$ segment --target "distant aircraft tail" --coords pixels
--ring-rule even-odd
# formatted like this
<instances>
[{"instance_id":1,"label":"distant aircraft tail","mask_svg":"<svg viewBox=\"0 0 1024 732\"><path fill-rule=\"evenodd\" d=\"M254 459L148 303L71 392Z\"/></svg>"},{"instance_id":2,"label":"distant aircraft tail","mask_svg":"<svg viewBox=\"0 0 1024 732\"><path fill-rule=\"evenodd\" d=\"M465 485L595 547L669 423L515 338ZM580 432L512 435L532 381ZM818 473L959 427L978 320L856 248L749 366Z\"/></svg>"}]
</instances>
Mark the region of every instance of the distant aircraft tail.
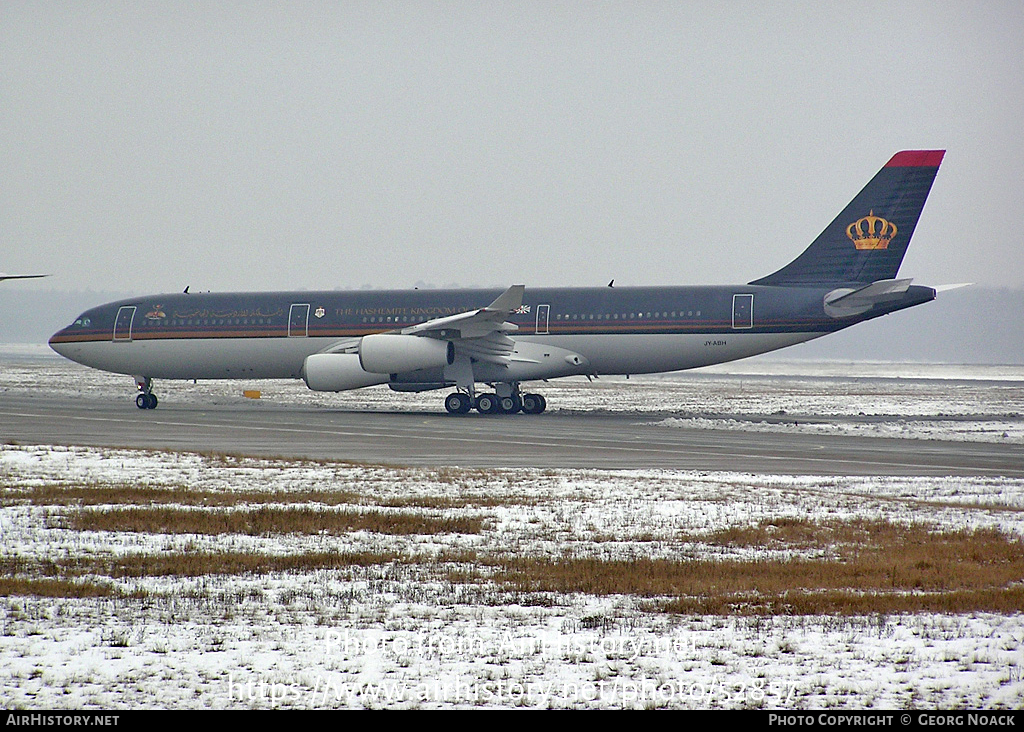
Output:
<instances>
[{"instance_id":1,"label":"distant aircraft tail","mask_svg":"<svg viewBox=\"0 0 1024 732\"><path fill-rule=\"evenodd\" d=\"M895 154L843 211L812 243L801 255L780 270L750 283L754 285L802 286L868 283L895 278L944 154L944 150L905 151Z\"/></svg>"}]
</instances>

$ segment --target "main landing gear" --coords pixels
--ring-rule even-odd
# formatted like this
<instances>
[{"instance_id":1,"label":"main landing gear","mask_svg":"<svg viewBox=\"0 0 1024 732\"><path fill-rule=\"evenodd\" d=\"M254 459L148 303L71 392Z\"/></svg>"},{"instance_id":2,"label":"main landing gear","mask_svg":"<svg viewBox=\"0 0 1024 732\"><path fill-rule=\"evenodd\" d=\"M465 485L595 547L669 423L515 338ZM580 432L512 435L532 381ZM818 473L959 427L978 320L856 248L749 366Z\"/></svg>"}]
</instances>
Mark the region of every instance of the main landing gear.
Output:
<instances>
[{"instance_id":1,"label":"main landing gear","mask_svg":"<svg viewBox=\"0 0 1024 732\"><path fill-rule=\"evenodd\" d=\"M546 408L546 400L541 394L521 393L516 384L510 394L503 396L499 393L483 393L474 397L467 393L459 391L449 394L445 399L445 408L451 414L467 414L473 407L482 414L513 414L519 412L526 414L541 414Z\"/></svg>"},{"instance_id":2,"label":"main landing gear","mask_svg":"<svg viewBox=\"0 0 1024 732\"><path fill-rule=\"evenodd\" d=\"M135 379L137 387L140 393L136 397L136 406L140 409L155 409L158 404L158 400L155 394L152 393L152 380L148 377L144 377L136 376Z\"/></svg>"}]
</instances>

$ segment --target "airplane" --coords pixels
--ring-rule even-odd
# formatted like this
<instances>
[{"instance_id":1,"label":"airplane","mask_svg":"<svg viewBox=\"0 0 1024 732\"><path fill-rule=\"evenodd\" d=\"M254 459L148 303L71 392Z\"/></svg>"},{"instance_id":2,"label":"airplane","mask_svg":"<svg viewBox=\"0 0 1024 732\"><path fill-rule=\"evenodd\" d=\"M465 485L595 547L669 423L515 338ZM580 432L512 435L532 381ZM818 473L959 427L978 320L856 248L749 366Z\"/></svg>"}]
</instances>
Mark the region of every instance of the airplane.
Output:
<instances>
[{"instance_id":1,"label":"airplane","mask_svg":"<svg viewBox=\"0 0 1024 732\"><path fill-rule=\"evenodd\" d=\"M544 396L521 388L525 383L569 376L627 375L676 371L736 360L814 339L871 319L933 300L937 290L896 277L945 150L910 150L896 153L798 258L773 273L742 285L614 287L530 288L518 283L504 290L454 290L191 293L165 294L125 299L90 309L50 338L50 346L64 357L94 368L133 376L138 390L136 405L143 410L157 407L153 379L302 379L312 391L338 392L385 384L398 393L450 389L443 402L450 414L540 414L547 408Z\"/></svg>"},{"instance_id":2,"label":"airplane","mask_svg":"<svg viewBox=\"0 0 1024 732\"><path fill-rule=\"evenodd\" d=\"M4 272L0 272L0 281L8 280L21 279L30 279L41 278L49 276L44 274L20 275L14 275L8 274Z\"/></svg>"}]
</instances>

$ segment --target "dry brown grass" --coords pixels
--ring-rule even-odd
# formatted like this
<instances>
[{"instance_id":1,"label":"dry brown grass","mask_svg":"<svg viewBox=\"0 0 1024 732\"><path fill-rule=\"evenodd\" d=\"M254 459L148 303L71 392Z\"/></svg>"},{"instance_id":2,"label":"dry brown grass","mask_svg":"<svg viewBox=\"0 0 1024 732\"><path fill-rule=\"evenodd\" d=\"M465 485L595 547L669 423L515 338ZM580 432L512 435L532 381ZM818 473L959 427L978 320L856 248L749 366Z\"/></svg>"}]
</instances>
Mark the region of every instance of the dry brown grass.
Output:
<instances>
[{"instance_id":1,"label":"dry brown grass","mask_svg":"<svg viewBox=\"0 0 1024 732\"><path fill-rule=\"evenodd\" d=\"M261 506L253 509L213 510L172 507L135 507L110 510L79 510L51 518L51 524L57 527L79 531L114 531L171 534L240 534L262 536L291 533L338 535L355 531L367 531L391 535L424 534L430 535L451 533L476 534L482 530L484 520L471 517L433 517L407 512L367 510L362 511L290 507Z\"/></svg>"},{"instance_id":2,"label":"dry brown grass","mask_svg":"<svg viewBox=\"0 0 1024 732\"><path fill-rule=\"evenodd\" d=\"M282 504L315 503L331 506L362 503L363 499L357 492L343 490L287 492L251 491L208 491L191 489L185 486L154 487L143 484L83 484L74 486L56 485L39 486L21 495L23 499L34 505L47 506L144 505L171 505L214 507L231 507L252 504L275 503ZM13 496L7 496L6 503L12 502Z\"/></svg>"},{"instance_id":3,"label":"dry brown grass","mask_svg":"<svg viewBox=\"0 0 1024 732\"><path fill-rule=\"evenodd\" d=\"M735 594L731 596L713 595L702 597L688 597L653 603L651 608L671 613L723 615L850 615L934 613L956 614L978 612L1002 613L1007 614L1018 613L1024 605L1024 586L934 593L861 593L853 591L838 591L818 592L795 590L780 595L768 596Z\"/></svg>"},{"instance_id":4,"label":"dry brown grass","mask_svg":"<svg viewBox=\"0 0 1024 732\"><path fill-rule=\"evenodd\" d=\"M857 532L858 521L846 522L818 522L797 518L779 518L751 526L733 526L715 531L705 536L688 536L685 540L723 546L736 546L769 548L774 546L792 548L816 545L831 545L838 541L849 542ZM840 534L845 535L841 540Z\"/></svg>"},{"instance_id":5,"label":"dry brown grass","mask_svg":"<svg viewBox=\"0 0 1024 732\"><path fill-rule=\"evenodd\" d=\"M26 502L39 506L168 505L212 507L232 507L271 503L284 505L315 504L326 506L353 505L375 505L388 508L422 508L439 510L510 505L535 505L539 499L523 496L511 496L502 498L486 495L372 497L356 491L337 488L280 492L262 491L216 491L191 489L185 486L157 487L138 485L83 484L78 486L52 485L37 486L28 491L6 490L0 501L0 506Z\"/></svg>"},{"instance_id":6,"label":"dry brown grass","mask_svg":"<svg viewBox=\"0 0 1024 732\"><path fill-rule=\"evenodd\" d=\"M720 539L727 543L811 547L836 553L836 559L797 559L738 561L640 559L633 561L606 561L595 559L516 559L499 562L495 579L514 590L526 592L579 592L598 595L624 594L661 599L654 605L666 611L732 614L781 614L943 611L960 612L975 610L1006 612L1019 610L1024 599L1024 545L993 530L938 532L919 524L905 526L882 521L832 522L820 524L798 520L720 533Z\"/></svg>"},{"instance_id":7,"label":"dry brown grass","mask_svg":"<svg viewBox=\"0 0 1024 732\"><path fill-rule=\"evenodd\" d=\"M62 579L21 578L7 577L0 577L0 596L28 596L64 598L103 597L118 595L117 589L109 585L102 585L89 581L74 581Z\"/></svg>"},{"instance_id":8,"label":"dry brown grass","mask_svg":"<svg viewBox=\"0 0 1024 732\"><path fill-rule=\"evenodd\" d=\"M1024 549L1021 542L991 530L940 532L921 524L903 525L882 521L824 522L772 521L743 531L717 532L719 540L746 545L793 546L829 549L835 558L738 561L640 559L615 561L586 558L481 557L471 551L413 555L388 551L346 552L308 552L291 555L274 555L257 552L184 552L116 557L81 556L44 561L11 557L0 559L0 594L33 594L51 596L107 595L114 591L93 581L97 577L114 580L158 576L249 575L276 572L303 572L386 565L411 566L454 583L496 584L505 591L524 594L547 593L625 594L649 599L649 609L677 613L767 615L903 613L924 612L1018 612L1024 605Z\"/></svg>"},{"instance_id":9,"label":"dry brown grass","mask_svg":"<svg viewBox=\"0 0 1024 732\"><path fill-rule=\"evenodd\" d=\"M839 614L984 611L1017 613L1024 604L1024 544L993 530L938 531L932 526L875 520L817 521L801 518L779 518L751 526L731 527L707 534L675 537L680 542L793 554L787 559L729 560L638 559L630 561L572 557L557 559L500 556L458 552L424 555L395 552L322 552L280 556L255 552L181 552L113 558L88 556L42 561L0 557L0 594L35 594L45 596L101 596L116 592L101 582L135 577L224 575L314 571L376 565L415 565L428 574L455 583L473 583L522 594L549 593L625 594L648 599L648 608L666 612L716 614ZM299 533L331 535L363 530L383 534L478 534L486 529L483 518L425 516L423 510L438 512L506 505L528 505L549 501L508 494L501 498L479 495L382 497L343 488L281 492L196 490L183 486L85 484L40 486L29 491L6 491L2 502L69 507L51 514L49 524L76 531L266 535ZM420 477L461 486L466 474L442 469ZM232 465L242 458L208 456Z\"/></svg>"},{"instance_id":10,"label":"dry brown grass","mask_svg":"<svg viewBox=\"0 0 1024 732\"><path fill-rule=\"evenodd\" d=\"M195 577L209 575L257 575L275 572L304 572L395 564L437 566L449 563L473 563L477 558L473 552L450 552L410 555L385 551L336 552L307 552L285 555L235 551L231 552L174 552L163 554L143 554L114 557L72 557L55 560L37 560L22 558L7 558L0 560L0 573L7 575L5 587L12 591L0 594L37 594L14 591L19 587L26 587L35 582L64 582L72 586L78 585L77 578L102 577L117 579L148 577ZM19 579L14 575L33 575L33 579Z\"/></svg>"}]
</instances>

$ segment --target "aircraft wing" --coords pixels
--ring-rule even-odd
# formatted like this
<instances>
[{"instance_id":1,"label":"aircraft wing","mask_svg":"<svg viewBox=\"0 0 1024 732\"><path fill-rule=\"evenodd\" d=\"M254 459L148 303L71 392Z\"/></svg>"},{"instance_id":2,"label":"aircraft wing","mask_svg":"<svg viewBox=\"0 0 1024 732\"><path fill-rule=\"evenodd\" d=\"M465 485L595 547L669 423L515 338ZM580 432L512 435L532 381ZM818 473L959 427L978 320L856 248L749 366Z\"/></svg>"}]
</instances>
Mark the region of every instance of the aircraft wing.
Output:
<instances>
[{"instance_id":1,"label":"aircraft wing","mask_svg":"<svg viewBox=\"0 0 1024 732\"><path fill-rule=\"evenodd\" d=\"M332 353L339 354L348 353L352 354L357 353L360 340L359 336L358 337L345 338L335 343L324 349L321 353Z\"/></svg>"},{"instance_id":2,"label":"aircraft wing","mask_svg":"<svg viewBox=\"0 0 1024 732\"><path fill-rule=\"evenodd\" d=\"M387 332L392 335L427 337L454 342L458 351L475 360L499 364L509 364L516 343L506 334L517 331L519 326L505 321L522 305L525 285L513 285L486 307L435 319L404 328ZM341 340L324 349L323 353L359 353L361 338L354 337Z\"/></svg>"},{"instance_id":3,"label":"aircraft wing","mask_svg":"<svg viewBox=\"0 0 1024 732\"><path fill-rule=\"evenodd\" d=\"M486 307L475 310L435 319L402 329L398 332L404 335L422 335L442 338L448 340L483 338L493 333L507 333L517 331L519 326L506 322L513 312L521 307L525 285L513 285Z\"/></svg>"},{"instance_id":4,"label":"aircraft wing","mask_svg":"<svg viewBox=\"0 0 1024 732\"><path fill-rule=\"evenodd\" d=\"M490 304L484 308L435 319L399 330L399 334L432 337L455 342L457 351L473 359L501 365L508 365L516 343L506 334L517 332L518 326L507 321L511 314L522 306L525 285L512 285Z\"/></svg>"}]
</instances>

